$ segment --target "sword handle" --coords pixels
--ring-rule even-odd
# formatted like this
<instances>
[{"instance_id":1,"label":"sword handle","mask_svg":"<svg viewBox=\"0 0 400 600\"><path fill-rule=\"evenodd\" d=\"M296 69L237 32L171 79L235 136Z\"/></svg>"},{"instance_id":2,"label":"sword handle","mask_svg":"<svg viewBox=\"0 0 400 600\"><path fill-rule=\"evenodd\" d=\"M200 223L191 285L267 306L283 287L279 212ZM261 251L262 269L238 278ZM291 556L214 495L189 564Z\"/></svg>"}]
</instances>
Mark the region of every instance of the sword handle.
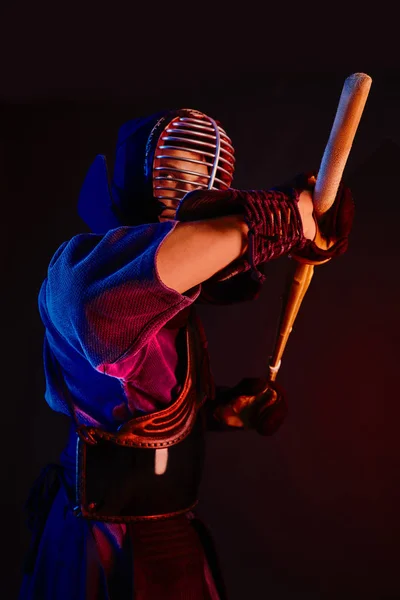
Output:
<instances>
[{"instance_id":1,"label":"sword handle","mask_svg":"<svg viewBox=\"0 0 400 600\"><path fill-rule=\"evenodd\" d=\"M331 131L320 165L313 195L313 202L317 216L323 215L333 204L353 142L370 89L372 81L371 77L364 73L354 73L345 79Z\"/></svg>"}]
</instances>

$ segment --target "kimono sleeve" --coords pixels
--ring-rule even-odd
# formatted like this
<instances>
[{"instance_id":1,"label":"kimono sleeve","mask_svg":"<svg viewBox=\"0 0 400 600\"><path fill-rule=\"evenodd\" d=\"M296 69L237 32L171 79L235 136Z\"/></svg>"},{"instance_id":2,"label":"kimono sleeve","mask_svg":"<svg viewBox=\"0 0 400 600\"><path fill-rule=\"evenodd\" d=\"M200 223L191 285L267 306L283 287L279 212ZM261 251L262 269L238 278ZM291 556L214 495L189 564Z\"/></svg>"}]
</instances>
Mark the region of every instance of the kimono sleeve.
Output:
<instances>
[{"instance_id":1,"label":"kimono sleeve","mask_svg":"<svg viewBox=\"0 0 400 600\"><path fill-rule=\"evenodd\" d=\"M50 331L53 327L67 344L71 345L87 359L94 368L102 371L102 365L112 364L129 355L135 354L176 314L193 303L200 293L200 285L183 294L165 286L158 276L156 265L156 255L161 243L174 229L176 222L166 222L133 227L119 227L108 232L104 235L90 234L81 234L64 243L53 257L39 295L39 308L45 325Z\"/></svg>"}]
</instances>

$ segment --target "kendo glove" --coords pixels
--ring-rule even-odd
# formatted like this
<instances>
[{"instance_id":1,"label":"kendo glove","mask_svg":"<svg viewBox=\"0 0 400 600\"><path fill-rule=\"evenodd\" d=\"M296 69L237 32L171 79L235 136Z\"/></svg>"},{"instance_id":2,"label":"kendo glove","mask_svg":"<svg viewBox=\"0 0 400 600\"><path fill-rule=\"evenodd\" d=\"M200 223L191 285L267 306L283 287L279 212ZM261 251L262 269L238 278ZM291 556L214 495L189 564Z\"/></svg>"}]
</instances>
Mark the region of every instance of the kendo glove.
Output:
<instances>
[{"instance_id":1,"label":"kendo glove","mask_svg":"<svg viewBox=\"0 0 400 600\"><path fill-rule=\"evenodd\" d=\"M266 276L256 268L265 262L290 252L300 252L307 242L303 234L303 226L298 207L299 192L294 188L282 190L277 188L272 190L197 190L187 193L179 204L176 214L177 221L193 221L237 214L242 215L249 228L248 237L248 249L247 254L235 260L216 275L218 281L223 281L240 273L251 269L253 277L257 280L263 282Z\"/></svg>"},{"instance_id":2,"label":"kendo glove","mask_svg":"<svg viewBox=\"0 0 400 600\"><path fill-rule=\"evenodd\" d=\"M212 409L212 416L217 421L220 430L249 429L254 429L261 435L268 436L274 434L280 427L286 418L288 410L284 389L275 382L269 382L264 378L243 378L236 386L218 391L215 400L210 403L211 408L215 402L216 407Z\"/></svg>"},{"instance_id":3,"label":"kendo glove","mask_svg":"<svg viewBox=\"0 0 400 600\"><path fill-rule=\"evenodd\" d=\"M328 261L332 258L342 255L348 250L348 242L354 219L355 208L352 194L349 188L341 180L334 202L328 211L327 211L317 219L314 213L314 218L316 225L316 235L313 241L307 241L303 248L299 250L295 249L291 254L297 261L310 264L318 265ZM316 172L310 172L299 175L294 179L293 186L297 189L306 189L313 191L316 180Z\"/></svg>"}]
</instances>

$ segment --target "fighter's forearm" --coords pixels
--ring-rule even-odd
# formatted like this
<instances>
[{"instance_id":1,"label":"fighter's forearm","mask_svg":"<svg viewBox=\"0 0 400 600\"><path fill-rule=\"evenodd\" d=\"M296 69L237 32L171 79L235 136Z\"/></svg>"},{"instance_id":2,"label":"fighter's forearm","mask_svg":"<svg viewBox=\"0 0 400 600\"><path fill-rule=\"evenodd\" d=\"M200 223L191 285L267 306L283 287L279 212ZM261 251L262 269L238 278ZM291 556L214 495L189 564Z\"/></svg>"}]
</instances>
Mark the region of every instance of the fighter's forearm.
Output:
<instances>
[{"instance_id":1,"label":"fighter's forearm","mask_svg":"<svg viewBox=\"0 0 400 600\"><path fill-rule=\"evenodd\" d=\"M207 280L245 253L247 249L247 242L248 226L240 215L232 215L211 219L179 223L171 234L163 241L158 252L156 261L159 276L165 285L182 293ZM300 195L298 205L303 227L303 235L308 239L313 239L315 234L315 223L312 216L313 209L312 196L309 191L303 191Z\"/></svg>"},{"instance_id":2,"label":"fighter's forearm","mask_svg":"<svg viewBox=\"0 0 400 600\"><path fill-rule=\"evenodd\" d=\"M165 285L182 293L210 278L216 273L246 252L248 227L242 218L236 215L200 221L179 223L171 234L164 240L159 249L156 260L159 277Z\"/></svg>"}]
</instances>

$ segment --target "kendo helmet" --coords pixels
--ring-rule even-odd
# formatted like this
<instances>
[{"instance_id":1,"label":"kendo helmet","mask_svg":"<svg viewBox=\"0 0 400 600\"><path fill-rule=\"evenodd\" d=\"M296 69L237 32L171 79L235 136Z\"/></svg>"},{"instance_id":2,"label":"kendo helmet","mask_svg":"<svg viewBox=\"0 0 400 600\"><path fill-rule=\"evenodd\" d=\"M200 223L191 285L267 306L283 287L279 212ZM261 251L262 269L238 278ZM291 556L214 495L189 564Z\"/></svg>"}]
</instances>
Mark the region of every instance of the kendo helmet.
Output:
<instances>
[{"instance_id":1,"label":"kendo helmet","mask_svg":"<svg viewBox=\"0 0 400 600\"><path fill-rule=\"evenodd\" d=\"M194 189L228 189L232 184L235 162L235 153L231 140L219 122L199 111L187 108L176 110L165 111L143 118L135 119L124 124L119 131L112 179L109 183L105 156L97 156L86 178L80 194L78 206L79 214L93 231L100 233L121 225L135 225L173 218L178 205L186 193Z\"/></svg>"},{"instance_id":2,"label":"kendo helmet","mask_svg":"<svg viewBox=\"0 0 400 600\"><path fill-rule=\"evenodd\" d=\"M235 158L233 145L225 130L213 119L201 112L183 108L177 116L167 122L159 135L152 159L153 196L161 203L162 214L172 217L180 201L188 191L195 189L229 189L233 178Z\"/></svg>"}]
</instances>

